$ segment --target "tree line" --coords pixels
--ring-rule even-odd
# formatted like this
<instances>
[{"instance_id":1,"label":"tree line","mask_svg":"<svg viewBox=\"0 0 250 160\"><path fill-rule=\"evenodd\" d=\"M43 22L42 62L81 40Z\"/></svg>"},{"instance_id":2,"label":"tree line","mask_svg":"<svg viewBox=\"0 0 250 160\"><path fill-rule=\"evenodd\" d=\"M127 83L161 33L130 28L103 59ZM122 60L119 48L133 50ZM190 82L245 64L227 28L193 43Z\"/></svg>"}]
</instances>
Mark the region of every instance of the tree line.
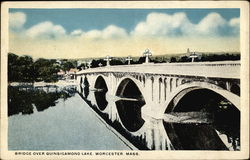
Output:
<instances>
[{"instance_id":1,"label":"tree line","mask_svg":"<svg viewBox=\"0 0 250 160\"><path fill-rule=\"evenodd\" d=\"M76 68L76 62L71 62L65 59L61 61L59 61L55 59L48 59L40 58L34 61L32 57L28 56L19 56L15 54L9 52L8 57L8 82L32 82L30 83L42 81L47 82L55 82L59 79L57 74L60 70L67 71L71 69L72 68Z\"/></svg>"},{"instance_id":2,"label":"tree line","mask_svg":"<svg viewBox=\"0 0 250 160\"><path fill-rule=\"evenodd\" d=\"M199 55L198 56L194 61L196 62L217 61L240 60L240 55L239 53L231 54L227 53L223 54L208 54L204 53ZM165 55L161 56L157 56L149 57L151 63L176 63L187 62L191 62L191 58L188 57L190 56L184 55ZM102 66L106 66L106 61L102 58L98 59L94 59L91 61L90 68L94 68ZM123 56L123 58L121 58L115 57L117 58L113 58L110 62L110 65L127 65L128 63ZM140 64L145 63L145 57L133 57L131 61L130 60L130 64ZM81 63L77 68L78 70L82 70L84 68L89 68L87 64L85 63Z\"/></svg>"},{"instance_id":3,"label":"tree line","mask_svg":"<svg viewBox=\"0 0 250 160\"><path fill-rule=\"evenodd\" d=\"M197 62L206 62L211 61L209 62L216 61L227 61L236 60L240 60L240 54L231 54L227 53L223 54L210 54L202 53L204 54L197 55L197 59L196 57L194 61ZM169 60L169 62L191 62L191 58L189 58L189 57L185 55L186 56L179 56L171 57Z\"/></svg>"}]
</instances>

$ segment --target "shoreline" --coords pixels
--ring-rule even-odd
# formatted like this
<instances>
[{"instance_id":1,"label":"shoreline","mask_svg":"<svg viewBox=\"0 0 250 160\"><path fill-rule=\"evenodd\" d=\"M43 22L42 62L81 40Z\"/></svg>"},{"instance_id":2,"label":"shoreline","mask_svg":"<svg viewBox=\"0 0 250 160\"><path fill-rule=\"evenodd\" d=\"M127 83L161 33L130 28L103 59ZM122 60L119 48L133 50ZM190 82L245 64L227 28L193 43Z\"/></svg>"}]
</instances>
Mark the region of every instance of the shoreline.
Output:
<instances>
[{"instance_id":1,"label":"shoreline","mask_svg":"<svg viewBox=\"0 0 250 160\"><path fill-rule=\"evenodd\" d=\"M60 80L56 82L48 82L50 83L45 82L41 81L43 82L33 82L35 83L27 82L14 82L8 83L8 86L12 86L15 87L19 86L28 87L30 86L37 87L52 86L63 87L71 85L77 85L76 80Z\"/></svg>"}]
</instances>

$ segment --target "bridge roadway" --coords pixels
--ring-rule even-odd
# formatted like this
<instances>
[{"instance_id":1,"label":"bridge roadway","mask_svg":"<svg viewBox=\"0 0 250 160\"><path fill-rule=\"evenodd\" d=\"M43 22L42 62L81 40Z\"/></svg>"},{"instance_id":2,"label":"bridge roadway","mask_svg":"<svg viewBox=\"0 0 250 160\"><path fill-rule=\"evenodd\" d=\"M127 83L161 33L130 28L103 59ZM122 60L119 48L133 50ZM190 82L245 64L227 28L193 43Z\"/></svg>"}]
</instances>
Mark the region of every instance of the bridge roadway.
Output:
<instances>
[{"instance_id":1,"label":"bridge roadway","mask_svg":"<svg viewBox=\"0 0 250 160\"><path fill-rule=\"evenodd\" d=\"M223 61L219 62L204 62L182 63L160 63L154 64L154 63L130 65L105 66L103 67L92 68L78 72L77 75L80 75L84 73L111 72L121 72L136 73L147 74L145 73L152 74L164 74L173 75L194 76L204 77L217 78L215 77L224 78L230 78L240 79L240 61Z\"/></svg>"},{"instance_id":2,"label":"bridge roadway","mask_svg":"<svg viewBox=\"0 0 250 160\"><path fill-rule=\"evenodd\" d=\"M239 126L240 108L240 61L223 61L221 62L204 62L182 63L164 63L158 64L150 63L135 65L129 65L109 66L86 69L76 73L79 92L83 95L96 110L100 114L110 123L114 125L117 131L123 133L128 140L135 143L140 149L165 150L179 149L210 150L226 150L227 147L230 151L234 145L239 143L234 140L228 141L225 139L231 139L230 134L222 130L212 129L208 126L194 126L190 128L187 126L183 128L169 124L178 122L183 124L192 123L198 120L201 123L210 123L214 121L210 119L203 112L211 112L216 116L215 119L222 121L223 125L231 127ZM209 139L211 143L207 143L204 139ZM234 124L227 124L229 122Z\"/></svg>"}]
</instances>

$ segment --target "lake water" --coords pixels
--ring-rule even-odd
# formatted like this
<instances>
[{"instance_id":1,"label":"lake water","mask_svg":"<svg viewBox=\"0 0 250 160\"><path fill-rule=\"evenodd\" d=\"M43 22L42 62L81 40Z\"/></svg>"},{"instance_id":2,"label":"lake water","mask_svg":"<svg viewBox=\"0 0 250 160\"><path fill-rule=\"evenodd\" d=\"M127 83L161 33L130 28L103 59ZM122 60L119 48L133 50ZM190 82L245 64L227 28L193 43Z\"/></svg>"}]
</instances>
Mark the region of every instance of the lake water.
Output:
<instances>
[{"instance_id":1,"label":"lake water","mask_svg":"<svg viewBox=\"0 0 250 160\"><path fill-rule=\"evenodd\" d=\"M114 133L110 131L102 121L98 118L94 112L76 92L74 87L71 87L62 89L45 87L34 90L31 88L19 88L9 87L9 100L8 105L9 109L8 130L8 144L9 150L130 150L130 148L123 143Z\"/></svg>"}]
</instances>

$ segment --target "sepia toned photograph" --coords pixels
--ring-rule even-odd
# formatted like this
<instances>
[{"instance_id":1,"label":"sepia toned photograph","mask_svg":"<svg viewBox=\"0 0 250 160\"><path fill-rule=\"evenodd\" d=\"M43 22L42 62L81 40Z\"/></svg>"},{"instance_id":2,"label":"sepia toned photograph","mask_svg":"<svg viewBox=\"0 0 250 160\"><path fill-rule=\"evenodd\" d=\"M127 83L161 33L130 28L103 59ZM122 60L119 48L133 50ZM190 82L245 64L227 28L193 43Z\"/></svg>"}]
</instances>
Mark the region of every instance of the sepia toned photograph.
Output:
<instances>
[{"instance_id":1,"label":"sepia toned photograph","mask_svg":"<svg viewBox=\"0 0 250 160\"><path fill-rule=\"evenodd\" d=\"M184 2L159 2L64 2L30 3L26 2L4 3L2 7L1 24L1 132L1 159L8 159L113 159L142 159L209 158L213 159L228 158L240 159L249 157L249 98L249 67L249 30L243 27L249 26L248 17L249 11L244 2L221 3L209 2L207 8L205 3L200 4Z\"/></svg>"}]
</instances>

